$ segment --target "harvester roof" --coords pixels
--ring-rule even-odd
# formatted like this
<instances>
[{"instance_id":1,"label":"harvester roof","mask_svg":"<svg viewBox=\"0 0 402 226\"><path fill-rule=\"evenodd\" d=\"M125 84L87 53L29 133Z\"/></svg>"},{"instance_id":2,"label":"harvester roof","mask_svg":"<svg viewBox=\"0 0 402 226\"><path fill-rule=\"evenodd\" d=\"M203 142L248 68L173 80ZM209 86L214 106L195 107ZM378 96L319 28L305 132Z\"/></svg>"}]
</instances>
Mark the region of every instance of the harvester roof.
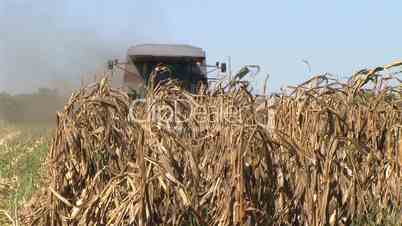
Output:
<instances>
[{"instance_id":1,"label":"harvester roof","mask_svg":"<svg viewBox=\"0 0 402 226\"><path fill-rule=\"evenodd\" d=\"M200 58L205 59L205 53L201 48L193 46L188 45L166 44L142 44L140 45L136 45L128 49L128 56L136 58L149 57L155 57L188 58Z\"/></svg>"}]
</instances>

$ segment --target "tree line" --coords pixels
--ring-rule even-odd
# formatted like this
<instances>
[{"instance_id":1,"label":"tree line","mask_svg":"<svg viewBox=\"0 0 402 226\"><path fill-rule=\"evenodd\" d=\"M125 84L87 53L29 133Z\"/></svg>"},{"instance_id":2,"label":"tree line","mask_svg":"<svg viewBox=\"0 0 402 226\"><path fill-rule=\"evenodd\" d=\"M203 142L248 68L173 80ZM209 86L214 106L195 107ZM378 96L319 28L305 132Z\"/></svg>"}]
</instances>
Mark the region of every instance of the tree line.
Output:
<instances>
[{"instance_id":1,"label":"tree line","mask_svg":"<svg viewBox=\"0 0 402 226\"><path fill-rule=\"evenodd\" d=\"M56 89L40 88L36 92L29 94L18 94L14 95L4 92L0 93L0 120L16 123L17 122L51 122L55 120L56 116L56 112L62 108L66 98L60 95Z\"/></svg>"}]
</instances>

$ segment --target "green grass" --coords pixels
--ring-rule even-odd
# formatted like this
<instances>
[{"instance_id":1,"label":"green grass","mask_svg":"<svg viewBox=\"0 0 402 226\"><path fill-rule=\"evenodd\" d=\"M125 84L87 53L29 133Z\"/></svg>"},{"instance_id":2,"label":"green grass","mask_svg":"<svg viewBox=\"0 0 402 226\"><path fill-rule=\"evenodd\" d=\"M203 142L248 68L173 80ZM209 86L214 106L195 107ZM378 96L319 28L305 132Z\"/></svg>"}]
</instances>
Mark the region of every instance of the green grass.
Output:
<instances>
[{"instance_id":1,"label":"green grass","mask_svg":"<svg viewBox=\"0 0 402 226\"><path fill-rule=\"evenodd\" d=\"M18 203L27 199L32 195L33 191L39 188L40 182L41 169L41 165L45 158L46 154L48 150L48 146L46 144L42 144L37 147L34 150L31 154L24 155L19 162L14 170L14 174L19 178L19 185L16 191L12 195L11 200L17 200ZM14 209L18 206L13 206Z\"/></svg>"},{"instance_id":2,"label":"green grass","mask_svg":"<svg viewBox=\"0 0 402 226\"><path fill-rule=\"evenodd\" d=\"M0 139L8 138L6 144L0 145L0 210L4 210L14 218L25 202L30 199L34 191L38 190L41 186L43 172L44 168L43 165L49 148L52 124L11 124L0 123ZM6 224L7 222L0 213L0 225Z\"/></svg>"}]
</instances>

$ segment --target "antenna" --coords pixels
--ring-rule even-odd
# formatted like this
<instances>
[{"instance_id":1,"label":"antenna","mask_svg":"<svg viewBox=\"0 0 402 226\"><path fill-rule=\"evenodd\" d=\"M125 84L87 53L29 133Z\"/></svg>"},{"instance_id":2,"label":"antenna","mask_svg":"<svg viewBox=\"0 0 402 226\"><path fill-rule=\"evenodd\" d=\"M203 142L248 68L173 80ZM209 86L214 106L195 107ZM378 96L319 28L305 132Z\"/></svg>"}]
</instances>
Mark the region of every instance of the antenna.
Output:
<instances>
[{"instance_id":1,"label":"antenna","mask_svg":"<svg viewBox=\"0 0 402 226\"><path fill-rule=\"evenodd\" d=\"M229 80L233 79L232 78L232 71L231 60L231 56L226 57L228 58L228 62L229 74Z\"/></svg>"}]
</instances>

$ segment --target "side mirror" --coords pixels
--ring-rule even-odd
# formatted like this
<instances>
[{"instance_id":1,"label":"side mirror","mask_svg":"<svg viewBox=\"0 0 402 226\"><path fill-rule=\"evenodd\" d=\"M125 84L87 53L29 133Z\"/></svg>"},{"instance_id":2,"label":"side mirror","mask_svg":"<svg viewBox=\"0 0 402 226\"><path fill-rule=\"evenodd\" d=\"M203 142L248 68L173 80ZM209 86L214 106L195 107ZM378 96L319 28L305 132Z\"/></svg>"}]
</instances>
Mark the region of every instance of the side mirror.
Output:
<instances>
[{"instance_id":1,"label":"side mirror","mask_svg":"<svg viewBox=\"0 0 402 226\"><path fill-rule=\"evenodd\" d=\"M108 69L111 70L113 70L114 66L114 61L112 60L108 60L107 65L108 65Z\"/></svg>"},{"instance_id":2,"label":"side mirror","mask_svg":"<svg viewBox=\"0 0 402 226\"><path fill-rule=\"evenodd\" d=\"M222 73L226 73L227 71L227 64L225 63L221 63L220 68Z\"/></svg>"}]
</instances>

